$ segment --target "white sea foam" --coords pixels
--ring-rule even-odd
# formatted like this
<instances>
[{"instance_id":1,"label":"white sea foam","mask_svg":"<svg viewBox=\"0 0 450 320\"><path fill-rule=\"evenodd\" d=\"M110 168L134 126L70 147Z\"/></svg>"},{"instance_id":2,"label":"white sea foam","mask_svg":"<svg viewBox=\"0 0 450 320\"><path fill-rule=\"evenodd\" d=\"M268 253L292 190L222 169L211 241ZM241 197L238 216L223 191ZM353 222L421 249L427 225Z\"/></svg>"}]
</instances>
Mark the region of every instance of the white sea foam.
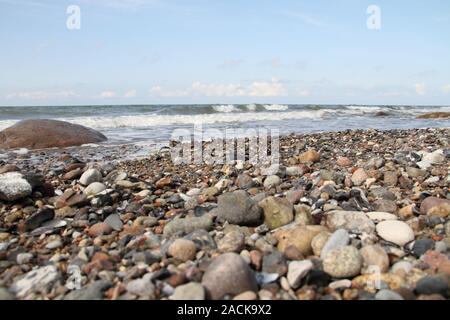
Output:
<instances>
[{"instance_id":1,"label":"white sea foam","mask_svg":"<svg viewBox=\"0 0 450 320\"><path fill-rule=\"evenodd\" d=\"M257 107L257 105L255 104L250 104L246 105L247 110L252 111L256 111Z\"/></svg>"},{"instance_id":2,"label":"white sea foam","mask_svg":"<svg viewBox=\"0 0 450 320\"><path fill-rule=\"evenodd\" d=\"M266 110L273 111L284 111L289 109L290 108L286 105L274 104L270 105L264 105L264 107Z\"/></svg>"},{"instance_id":3,"label":"white sea foam","mask_svg":"<svg viewBox=\"0 0 450 320\"><path fill-rule=\"evenodd\" d=\"M215 111L220 112L227 113L239 111L240 110L233 105L214 105L216 106L212 106Z\"/></svg>"}]
</instances>

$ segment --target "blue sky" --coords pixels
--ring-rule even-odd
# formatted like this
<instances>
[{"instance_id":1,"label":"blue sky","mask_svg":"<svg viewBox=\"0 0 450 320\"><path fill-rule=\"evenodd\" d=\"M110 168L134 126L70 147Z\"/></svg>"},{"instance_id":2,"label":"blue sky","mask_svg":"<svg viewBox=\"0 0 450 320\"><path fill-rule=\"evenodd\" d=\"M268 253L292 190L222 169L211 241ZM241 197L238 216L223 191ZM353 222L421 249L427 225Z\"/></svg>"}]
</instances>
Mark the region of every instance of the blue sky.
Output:
<instances>
[{"instance_id":1,"label":"blue sky","mask_svg":"<svg viewBox=\"0 0 450 320\"><path fill-rule=\"evenodd\" d=\"M0 105L140 104L183 103L249 103L450 105L450 2L439 0L422 1L390 0L307 0L98 0L43 1L31 0L0 0ZM69 15L65 11L70 4L79 6L81 14L81 29L71 31L65 26ZM366 11L370 5L377 5L381 11L381 30L370 30L365 23L370 15Z\"/></svg>"}]
</instances>

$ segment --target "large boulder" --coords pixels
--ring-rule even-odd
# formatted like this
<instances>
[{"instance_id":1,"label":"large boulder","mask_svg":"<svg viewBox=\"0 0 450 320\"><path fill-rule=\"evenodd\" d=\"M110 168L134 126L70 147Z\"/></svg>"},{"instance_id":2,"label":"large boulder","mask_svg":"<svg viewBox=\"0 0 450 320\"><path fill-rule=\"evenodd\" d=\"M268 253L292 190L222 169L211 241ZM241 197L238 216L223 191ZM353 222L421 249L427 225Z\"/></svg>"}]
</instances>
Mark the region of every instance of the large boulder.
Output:
<instances>
[{"instance_id":1,"label":"large boulder","mask_svg":"<svg viewBox=\"0 0 450 320\"><path fill-rule=\"evenodd\" d=\"M38 119L36 120L23 120L8 128L0 132L0 149L22 148L35 149L56 148L61 148L91 143L97 143L108 140L103 134L95 130L83 126L62 121L54 120Z\"/></svg>"}]
</instances>

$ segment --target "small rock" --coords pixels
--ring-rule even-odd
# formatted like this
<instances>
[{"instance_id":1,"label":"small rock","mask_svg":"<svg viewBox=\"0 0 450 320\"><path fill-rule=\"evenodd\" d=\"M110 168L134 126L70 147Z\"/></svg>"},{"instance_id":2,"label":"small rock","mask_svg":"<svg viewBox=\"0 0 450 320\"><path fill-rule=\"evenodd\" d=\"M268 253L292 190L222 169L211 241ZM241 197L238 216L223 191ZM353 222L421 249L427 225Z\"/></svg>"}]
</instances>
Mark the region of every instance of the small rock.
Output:
<instances>
[{"instance_id":1,"label":"small rock","mask_svg":"<svg viewBox=\"0 0 450 320\"><path fill-rule=\"evenodd\" d=\"M218 201L217 214L218 218L224 221L227 221L232 224L243 225L256 225L260 224L262 215L262 211L260 207L252 200L244 190L239 190L232 193L225 193L218 197Z\"/></svg>"},{"instance_id":2,"label":"small rock","mask_svg":"<svg viewBox=\"0 0 450 320\"><path fill-rule=\"evenodd\" d=\"M59 277L56 267L52 265L41 267L28 272L25 276L14 282L10 289L19 297L24 297L28 294L32 292L45 292L49 286L51 286Z\"/></svg>"},{"instance_id":3,"label":"small rock","mask_svg":"<svg viewBox=\"0 0 450 320\"><path fill-rule=\"evenodd\" d=\"M88 169L88 170L84 172L80 178L80 183L85 186L87 186L94 182L101 182L102 178L102 175L100 171L96 169Z\"/></svg>"},{"instance_id":4,"label":"small rock","mask_svg":"<svg viewBox=\"0 0 450 320\"><path fill-rule=\"evenodd\" d=\"M360 274L362 266L362 258L359 252L355 247L351 246L345 246L336 248L328 252L325 256L323 260L323 265L324 271L333 277L338 278L352 277Z\"/></svg>"},{"instance_id":5,"label":"small rock","mask_svg":"<svg viewBox=\"0 0 450 320\"><path fill-rule=\"evenodd\" d=\"M348 167L352 165L352 163L350 159L346 157L339 157L336 162L338 166L344 167Z\"/></svg>"},{"instance_id":6,"label":"small rock","mask_svg":"<svg viewBox=\"0 0 450 320\"><path fill-rule=\"evenodd\" d=\"M266 189L270 189L270 188L278 186L281 182L281 180L279 176L275 175L270 175L272 176L267 176L265 180L264 181L264 186Z\"/></svg>"},{"instance_id":7,"label":"small rock","mask_svg":"<svg viewBox=\"0 0 450 320\"><path fill-rule=\"evenodd\" d=\"M429 239L419 239L414 242L413 248L412 250L415 256L418 258L424 254L429 250L433 250L435 244L433 240Z\"/></svg>"},{"instance_id":8,"label":"small rock","mask_svg":"<svg viewBox=\"0 0 450 320\"><path fill-rule=\"evenodd\" d=\"M0 301L13 300L15 299L14 295L5 288L0 287Z\"/></svg>"},{"instance_id":9,"label":"small rock","mask_svg":"<svg viewBox=\"0 0 450 320\"><path fill-rule=\"evenodd\" d=\"M123 224L118 214L110 214L104 221L112 230L121 231L123 227Z\"/></svg>"},{"instance_id":10,"label":"small rock","mask_svg":"<svg viewBox=\"0 0 450 320\"><path fill-rule=\"evenodd\" d=\"M297 289L299 287L302 280L311 269L313 269L313 263L309 260L304 260L302 261L293 261L289 263L287 278L289 284L293 289Z\"/></svg>"},{"instance_id":11,"label":"small rock","mask_svg":"<svg viewBox=\"0 0 450 320\"><path fill-rule=\"evenodd\" d=\"M404 300L404 298L398 293L394 291L385 289L381 289L375 296L375 299L378 300Z\"/></svg>"},{"instance_id":12,"label":"small rock","mask_svg":"<svg viewBox=\"0 0 450 320\"><path fill-rule=\"evenodd\" d=\"M233 230L225 234L225 236L217 242L218 248L221 252L239 252L244 248L245 244L245 236L242 231L237 230Z\"/></svg>"},{"instance_id":13,"label":"small rock","mask_svg":"<svg viewBox=\"0 0 450 320\"><path fill-rule=\"evenodd\" d=\"M148 273L141 278L130 281L126 286L126 289L129 293L143 297L152 298L154 298L155 292L155 285L152 283L151 278L152 274Z\"/></svg>"},{"instance_id":14,"label":"small rock","mask_svg":"<svg viewBox=\"0 0 450 320\"><path fill-rule=\"evenodd\" d=\"M357 233L372 233L375 229L375 224L367 215L362 212L356 211L349 211L335 210L327 213L327 225L331 230L344 229L350 232Z\"/></svg>"},{"instance_id":15,"label":"small rock","mask_svg":"<svg viewBox=\"0 0 450 320\"><path fill-rule=\"evenodd\" d=\"M396 244L400 246L404 246L405 244L414 240L414 233L410 226L401 221L389 220L381 222L377 225L376 230L379 236L385 240Z\"/></svg>"},{"instance_id":16,"label":"small rock","mask_svg":"<svg viewBox=\"0 0 450 320\"><path fill-rule=\"evenodd\" d=\"M352 183L356 186L360 186L361 185L369 178L365 170L361 168L358 168L353 174L351 178Z\"/></svg>"},{"instance_id":17,"label":"small rock","mask_svg":"<svg viewBox=\"0 0 450 320\"><path fill-rule=\"evenodd\" d=\"M248 189L254 187L256 184L251 177L247 174L241 174L237 177L236 182L236 184L239 188L244 189Z\"/></svg>"},{"instance_id":18,"label":"small rock","mask_svg":"<svg viewBox=\"0 0 450 320\"><path fill-rule=\"evenodd\" d=\"M281 276L285 275L287 271L287 267L286 260L283 254L276 250L271 253L263 257L262 271L269 274L275 273Z\"/></svg>"},{"instance_id":19,"label":"small rock","mask_svg":"<svg viewBox=\"0 0 450 320\"><path fill-rule=\"evenodd\" d=\"M15 201L31 195L32 191L32 187L30 183L25 179L23 175L17 172L9 172L0 174L0 200L9 201Z\"/></svg>"},{"instance_id":20,"label":"small rock","mask_svg":"<svg viewBox=\"0 0 450 320\"><path fill-rule=\"evenodd\" d=\"M112 286L111 282L107 280L98 280L93 282L80 289L72 291L64 297L64 300L102 300L104 297L104 291L108 289Z\"/></svg>"},{"instance_id":21,"label":"small rock","mask_svg":"<svg viewBox=\"0 0 450 320\"><path fill-rule=\"evenodd\" d=\"M311 225L309 226L297 226L293 228L285 230L280 230L274 233L274 237L279 241L277 246L279 251L284 252L289 246L293 246L297 248L303 256L309 256L312 252L311 242L316 235L323 231L329 230L325 227L316 225Z\"/></svg>"},{"instance_id":22,"label":"small rock","mask_svg":"<svg viewBox=\"0 0 450 320\"><path fill-rule=\"evenodd\" d=\"M20 264L25 264L29 263L32 259L33 258L33 254L29 253L19 253L16 258L17 263Z\"/></svg>"},{"instance_id":23,"label":"small rock","mask_svg":"<svg viewBox=\"0 0 450 320\"><path fill-rule=\"evenodd\" d=\"M206 289L208 297L214 300L220 299L227 295L235 296L244 292L249 291L256 292L258 288L255 277L253 273L245 261L236 253L225 253L214 259L207 269L204 275L203 274L202 284Z\"/></svg>"},{"instance_id":24,"label":"small rock","mask_svg":"<svg viewBox=\"0 0 450 320\"><path fill-rule=\"evenodd\" d=\"M99 222L91 226L88 231L89 236L94 237L111 233L112 229L107 223L103 222Z\"/></svg>"},{"instance_id":25,"label":"small rock","mask_svg":"<svg viewBox=\"0 0 450 320\"><path fill-rule=\"evenodd\" d=\"M106 186L103 184L99 182L94 182L90 184L89 185L89 186L84 189L83 192L86 196L92 196L96 195L101 192L105 190L106 190Z\"/></svg>"},{"instance_id":26,"label":"small rock","mask_svg":"<svg viewBox=\"0 0 450 320\"><path fill-rule=\"evenodd\" d=\"M195 259L196 251L196 247L194 242L190 240L184 239L177 239L169 246L168 251L168 253L174 258L184 262L187 261L193 260Z\"/></svg>"},{"instance_id":27,"label":"small rock","mask_svg":"<svg viewBox=\"0 0 450 320\"><path fill-rule=\"evenodd\" d=\"M301 167L297 166L291 166L286 168L286 175L289 176L301 176L303 175L303 171Z\"/></svg>"},{"instance_id":28,"label":"small rock","mask_svg":"<svg viewBox=\"0 0 450 320\"><path fill-rule=\"evenodd\" d=\"M314 254L315 255L320 257L323 248L327 242L331 235L331 233L327 231L322 231L313 238L311 242L311 246Z\"/></svg>"},{"instance_id":29,"label":"small rock","mask_svg":"<svg viewBox=\"0 0 450 320\"><path fill-rule=\"evenodd\" d=\"M172 296L171 297L172 300L205 300L205 291L203 287L200 283L192 282L176 287L174 292Z\"/></svg>"},{"instance_id":30,"label":"small rock","mask_svg":"<svg viewBox=\"0 0 450 320\"><path fill-rule=\"evenodd\" d=\"M252 301L257 300L258 297L256 293L252 291L247 291L245 292L244 292L235 296L233 299L234 300L248 301Z\"/></svg>"},{"instance_id":31,"label":"small rock","mask_svg":"<svg viewBox=\"0 0 450 320\"><path fill-rule=\"evenodd\" d=\"M431 295L432 294L440 294L444 296L447 296L448 284L442 277L438 276L426 276L422 278L417 282L415 290L417 294Z\"/></svg>"},{"instance_id":32,"label":"small rock","mask_svg":"<svg viewBox=\"0 0 450 320\"><path fill-rule=\"evenodd\" d=\"M45 208L40 209L35 213L25 220L19 227L20 231L27 232L33 230L39 227L46 222L53 219L55 214L53 209L45 207Z\"/></svg>"},{"instance_id":33,"label":"small rock","mask_svg":"<svg viewBox=\"0 0 450 320\"><path fill-rule=\"evenodd\" d=\"M310 150L303 153L298 156L298 159L300 163L315 163L320 161L320 155L317 151L313 150Z\"/></svg>"},{"instance_id":34,"label":"small rock","mask_svg":"<svg viewBox=\"0 0 450 320\"><path fill-rule=\"evenodd\" d=\"M368 245L360 249L360 253L363 259L363 266L362 273L373 273L376 269L383 273L387 272L389 268L389 257L385 250L381 246L377 245Z\"/></svg>"},{"instance_id":35,"label":"small rock","mask_svg":"<svg viewBox=\"0 0 450 320\"><path fill-rule=\"evenodd\" d=\"M283 198L273 197L269 197L259 202L259 206L264 210L264 223L271 229L275 229L282 226L292 222L294 218L293 213L293 207L291 203L287 199Z\"/></svg>"},{"instance_id":36,"label":"small rock","mask_svg":"<svg viewBox=\"0 0 450 320\"><path fill-rule=\"evenodd\" d=\"M397 206L395 202L395 201L388 200L382 199L378 199L380 200L376 200L372 205L372 208L376 211L380 212L395 213L397 212Z\"/></svg>"},{"instance_id":37,"label":"small rock","mask_svg":"<svg viewBox=\"0 0 450 320\"><path fill-rule=\"evenodd\" d=\"M181 232L187 234L200 229L209 231L212 227L213 223L213 218L210 214L206 214L200 217L182 218L174 219L167 224L164 229L164 237L168 238L174 234Z\"/></svg>"},{"instance_id":38,"label":"small rock","mask_svg":"<svg viewBox=\"0 0 450 320\"><path fill-rule=\"evenodd\" d=\"M328 239L321 251L320 257L323 259L328 252L336 248L347 246L348 242L349 244L350 238L349 233L344 229L339 229L334 232Z\"/></svg>"}]
</instances>

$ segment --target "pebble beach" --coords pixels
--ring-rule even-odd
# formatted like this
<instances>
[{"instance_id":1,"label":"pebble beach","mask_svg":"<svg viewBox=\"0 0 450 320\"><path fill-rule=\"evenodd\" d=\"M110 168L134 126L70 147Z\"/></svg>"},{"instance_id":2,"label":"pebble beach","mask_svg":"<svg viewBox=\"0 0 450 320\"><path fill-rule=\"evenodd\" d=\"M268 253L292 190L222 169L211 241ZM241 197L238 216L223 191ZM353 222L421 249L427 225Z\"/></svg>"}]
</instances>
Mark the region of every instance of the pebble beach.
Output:
<instances>
[{"instance_id":1,"label":"pebble beach","mask_svg":"<svg viewBox=\"0 0 450 320\"><path fill-rule=\"evenodd\" d=\"M450 128L379 130L373 129L286 135L280 138L280 164L266 167L243 162L228 164L174 164L167 149L136 159L128 156L139 151L137 146L93 146L62 149L0 151L0 299L91 300L203 300L207 299L264 300L441 300L449 299L450 269Z\"/></svg>"}]
</instances>

